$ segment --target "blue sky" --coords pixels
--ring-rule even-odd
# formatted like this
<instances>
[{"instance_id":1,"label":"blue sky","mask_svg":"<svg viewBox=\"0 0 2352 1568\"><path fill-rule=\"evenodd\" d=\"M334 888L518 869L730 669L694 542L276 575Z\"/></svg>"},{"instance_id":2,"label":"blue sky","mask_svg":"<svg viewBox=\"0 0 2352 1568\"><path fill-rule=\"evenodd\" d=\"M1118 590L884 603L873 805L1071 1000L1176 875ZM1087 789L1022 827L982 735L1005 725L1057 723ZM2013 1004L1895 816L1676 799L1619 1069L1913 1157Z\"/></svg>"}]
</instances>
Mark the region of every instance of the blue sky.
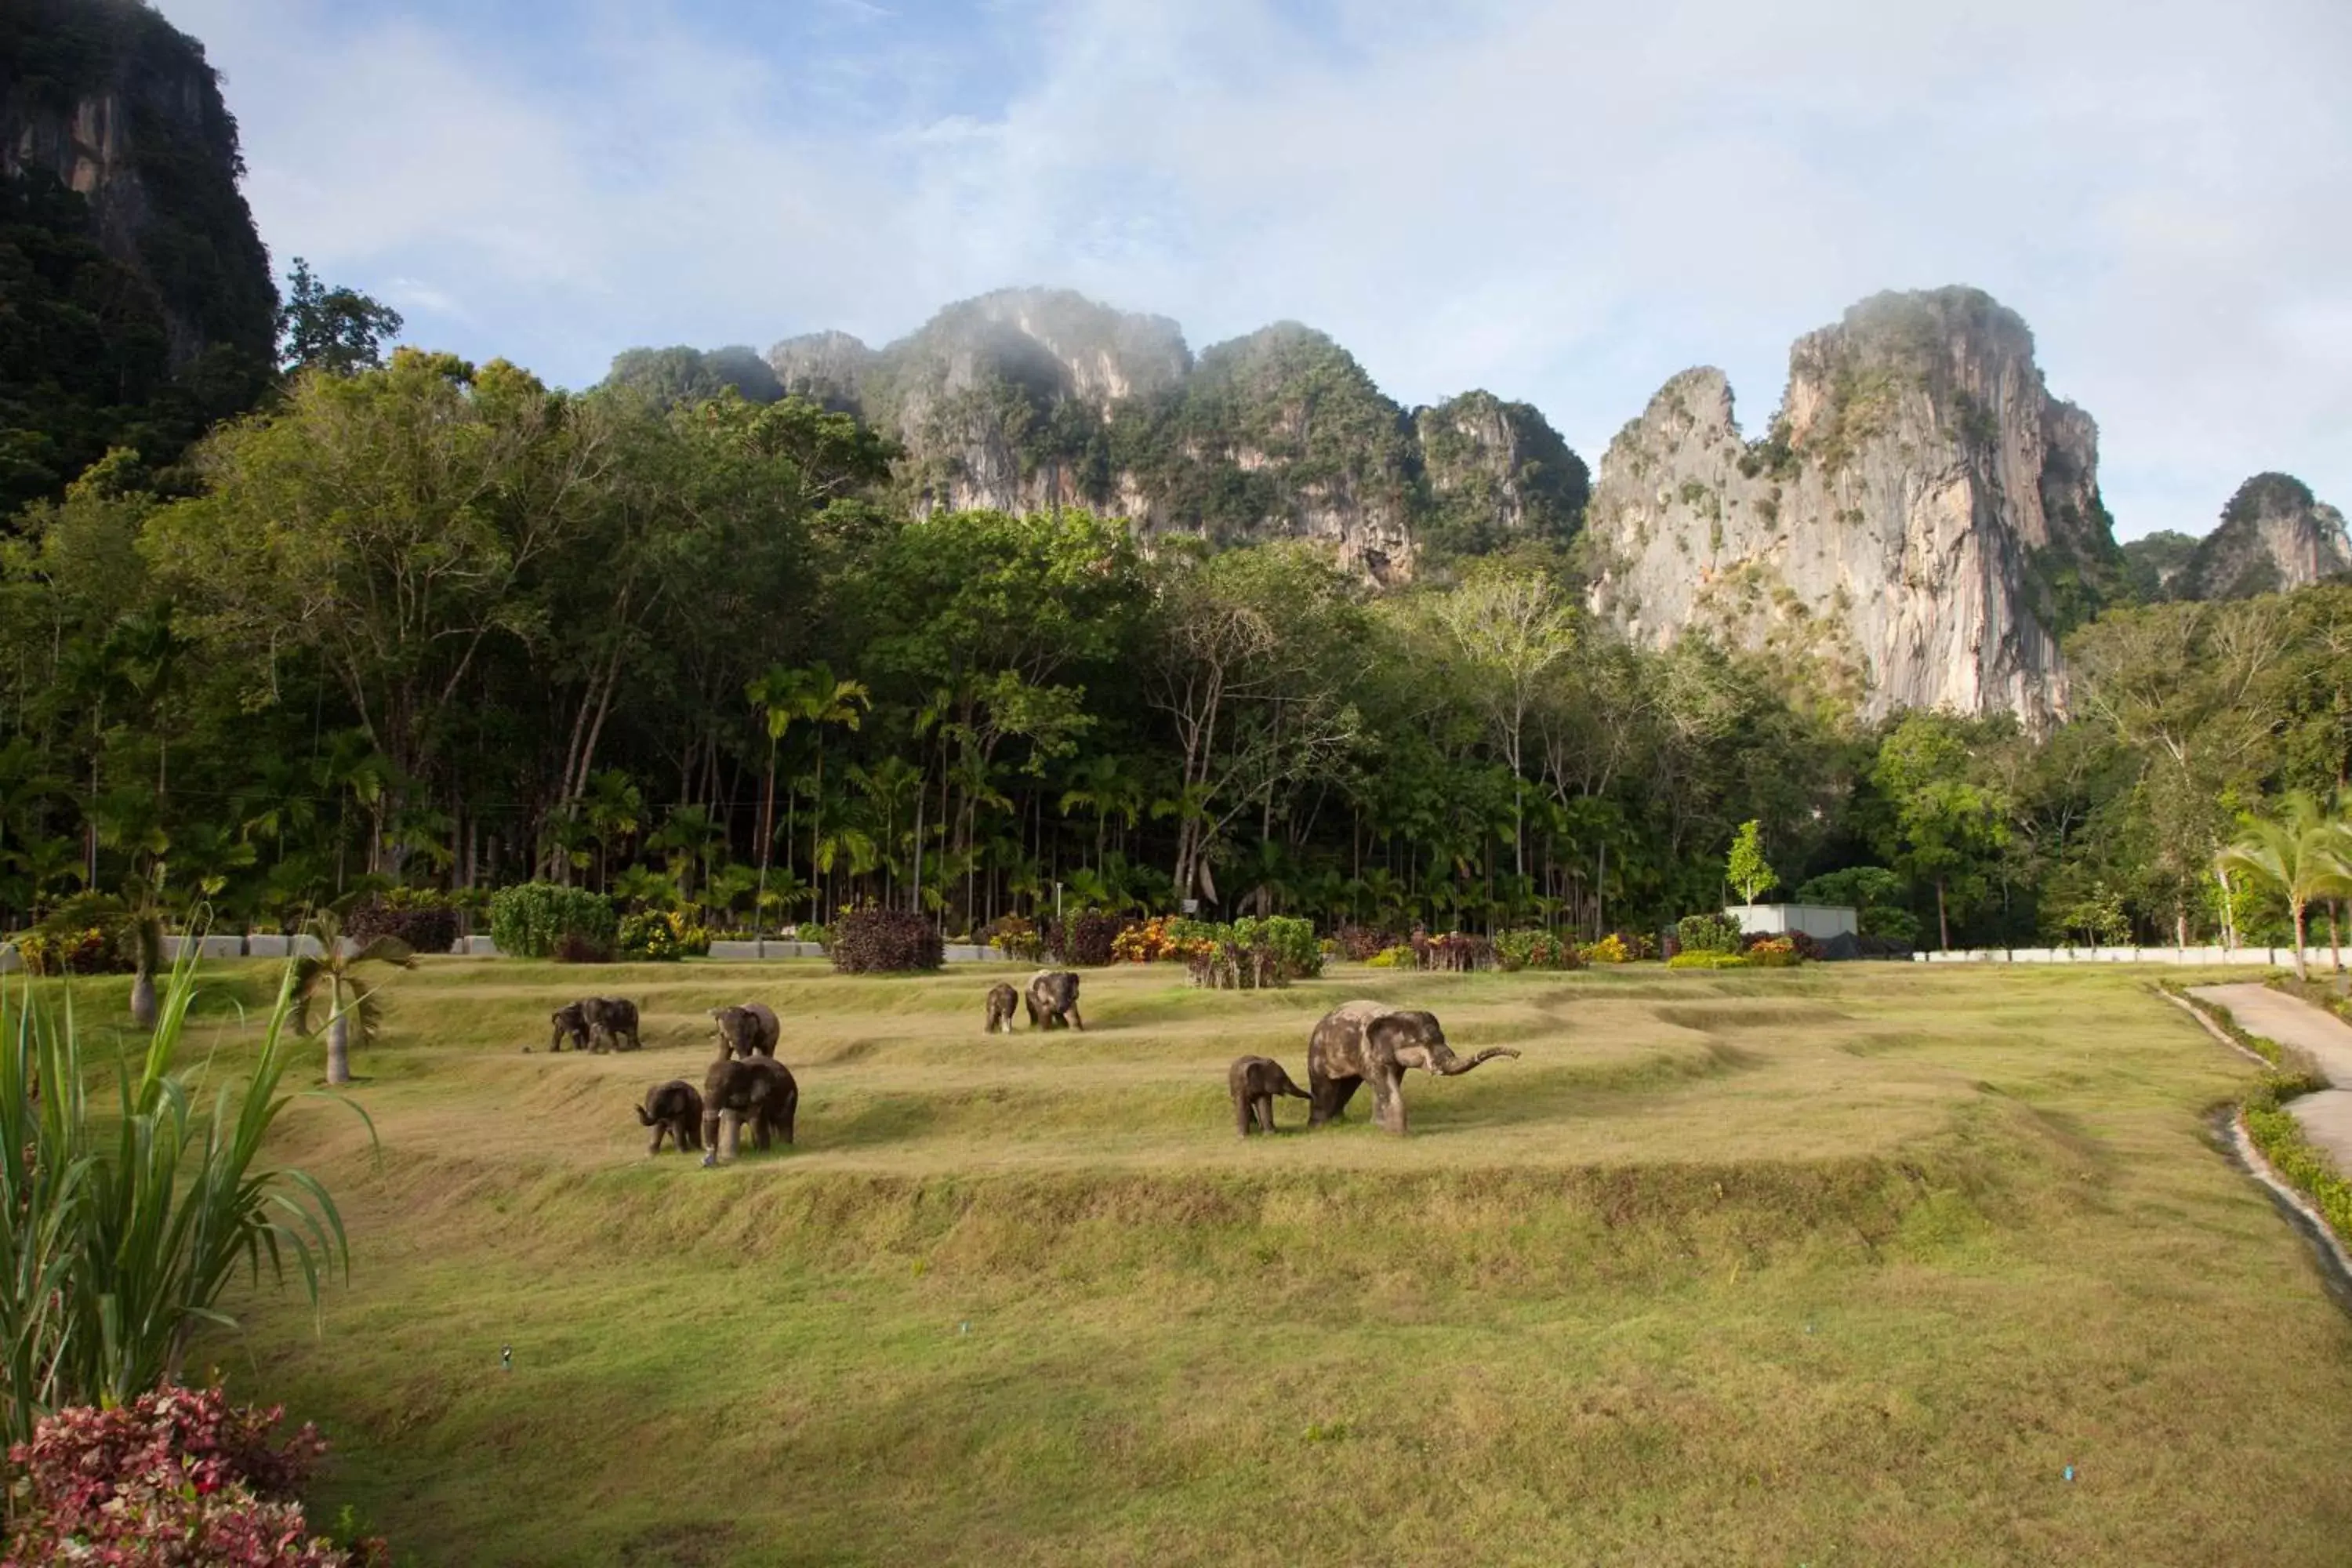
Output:
<instances>
[{"instance_id":1,"label":"blue sky","mask_svg":"<svg viewBox=\"0 0 2352 1568\"><path fill-rule=\"evenodd\" d=\"M2121 534L2206 531L2241 479L2281 468L2352 506L2352 5L2342 0L1621 0L1612 4L1067 0L154 0L208 48L244 130L249 195L271 250L396 303L415 342L515 360L562 384L586 384L633 343L753 344L825 326L887 342L949 301L1009 284L1055 284L1179 321L1196 349L1285 317L1328 331L1408 405L1477 386L1538 404L1591 462L1666 377L1696 363L1725 367L1753 433L1780 396L1789 342L1876 289L1973 282L2032 322L2049 384L2100 421L2103 484Z\"/></svg>"}]
</instances>

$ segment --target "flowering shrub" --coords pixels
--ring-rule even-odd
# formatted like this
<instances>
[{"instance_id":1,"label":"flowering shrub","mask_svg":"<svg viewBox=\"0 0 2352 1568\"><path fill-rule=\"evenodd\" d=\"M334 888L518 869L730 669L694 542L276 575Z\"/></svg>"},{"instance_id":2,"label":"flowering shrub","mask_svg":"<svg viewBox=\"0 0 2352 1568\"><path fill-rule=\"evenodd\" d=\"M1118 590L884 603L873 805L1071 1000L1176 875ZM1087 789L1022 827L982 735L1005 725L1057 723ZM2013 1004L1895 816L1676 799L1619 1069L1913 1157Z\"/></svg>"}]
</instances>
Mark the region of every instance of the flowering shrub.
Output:
<instances>
[{"instance_id":1,"label":"flowering shrub","mask_svg":"<svg viewBox=\"0 0 2352 1568\"><path fill-rule=\"evenodd\" d=\"M1035 961L1043 956L1044 942L1035 926L1025 917L1007 914L994 921L981 932L981 942L996 947L1011 958L1024 961Z\"/></svg>"},{"instance_id":2,"label":"flowering shrub","mask_svg":"<svg viewBox=\"0 0 2352 1568\"><path fill-rule=\"evenodd\" d=\"M1491 965L1495 956L1493 944L1484 937L1458 931L1433 937L1417 928L1410 940L1418 968L1451 972L1466 972Z\"/></svg>"},{"instance_id":3,"label":"flowering shrub","mask_svg":"<svg viewBox=\"0 0 2352 1568\"><path fill-rule=\"evenodd\" d=\"M1411 946L1401 943L1382 950L1364 961L1368 967L1385 968L1408 968L1413 965L1415 959L1414 952Z\"/></svg>"},{"instance_id":4,"label":"flowering shrub","mask_svg":"<svg viewBox=\"0 0 2352 1568\"><path fill-rule=\"evenodd\" d=\"M1751 965L1762 967L1794 967L1803 962L1803 956L1795 942L1786 936L1764 938L1748 945L1744 955Z\"/></svg>"},{"instance_id":5,"label":"flowering shrub","mask_svg":"<svg viewBox=\"0 0 2352 1568\"><path fill-rule=\"evenodd\" d=\"M1303 919L1275 917L1238 919L1228 926L1182 919L1164 922L1171 953L1187 963L1194 984L1209 988L1248 989L1284 985L1321 973L1324 957L1310 923Z\"/></svg>"},{"instance_id":6,"label":"flowering shrub","mask_svg":"<svg viewBox=\"0 0 2352 1568\"><path fill-rule=\"evenodd\" d=\"M828 953L836 970L845 973L898 973L939 970L944 963L942 938L928 918L909 910L868 906L843 910L834 924Z\"/></svg>"},{"instance_id":7,"label":"flowering shrub","mask_svg":"<svg viewBox=\"0 0 2352 1568\"><path fill-rule=\"evenodd\" d=\"M1573 942L1545 931L1529 929L1506 931L1495 938L1495 952L1498 967L1509 973L1527 969L1553 970L1572 970L1583 967L1586 962Z\"/></svg>"},{"instance_id":8,"label":"flowering shrub","mask_svg":"<svg viewBox=\"0 0 2352 1568\"><path fill-rule=\"evenodd\" d=\"M1592 942L1584 944L1578 950L1580 957L1587 963L1620 964L1632 961L1633 954L1621 936L1613 931Z\"/></svg>"},{"instance_id":9,"label":"flowering shrub","mask_svg":"<svg viewBox=\"0 0 2352 1568\"><path fill-rule=\"evenodd\" d=\"M610 952L616 932L616 919L611 901L586 889L535 881L499 889L491 904L492 938L499 952L521 958L562 957L565 938L576 938L590 948Z\"/></svg>"},{"instance_id":10,"label":"flowering shrub","mask_svg":"<svg viewBox=\"0 0 2352 1568\"><path fill-rule=\"evenodd\" d=\"M1156 918L1139 924L1130 924L1118 932L1112 943L1111 955L1115 962L1139 963L1180 959L1184 956L1178 949L1177 940L1170 931L1171 921L1164 918Z\"/></svg>"},{"instance_id":11,"label":"flowering shrub","mask_svg":"<svg viewBox=\"0 0 2352 1568\"><path fill-rule=\"evenodd\" d=\"M711 938L709 931L680 910L631 914L620 920L616 947L621 957L633 960L664 962L709 954Z\"/></svg>"},{"instance_id":12,"label":"flowering shrub","mask_svg":"<svg viewBox=\"0 0 2352 1568\"><path fill-rule=\"evenodd\" d=\"M17 949L28 970L36 975L85 974L107 973L121 966L114 963L106 931L93 926L75 931L55 931L46 927L27 932L17 941Z\"/></svg>"},{"instance_id":13,"label":"flowering shrub","mask_svg":"<svg viewBox=\"0 0 2352 1568\"><path fill-rule=\"evenodd\" d=\"M270 1436L282 1413L231 1406L221 1391L167 1387L111 1409L68 1405L40 1421L31 1442L14 1446L8 1458L24 1475L1 1568L83 1563L145 1568L203 1564L234 1568L381 1568L392 1561L384 1542L371 1539L346 1547L309 1532L302 1508L291 1496L325 1449L314 1428L306 1425L280 1447Z\"/></svg>"},{"instance_id":14,"label":"flowering shrub","mask_svg":"<svg viewBox=\"0 0 2352 1568\"><path fill-rule=\"evenodd\" d=\"M1380 953L1404 944L1402 938L1394 932L1381 929L1348 923L1339 927L1333 936L1342 955L1353 961L1370 963Z\"/></svg>"},{"instance_id":15,"label":"flowering shrub","mask_svg":"<svg viewBox=\"0 0 2352 1568\"><path fill-rule=\"evenodd\" d=\"M1682 952L1736 953L1740 951L1743 933L1738 921L1718 913L1702 913L1684 917L1676 924L1676 933Z\"/></svg>"},{"instance_id":16,"label":"flowering shrub","mask_svg":"<svg viewBox=\"0 0 2352 1568\"><path fill-rule=\"evenodd\" d=\"M137 952L131 919L122 900L109 894L84 892L64 900L41 922L16 941L20 954L30 971L44 975L129 973L134 968Z\"/></svg>"},{"instance_id":17,"label":"flowering shrub","mask_svg":"<svg viewBox=\"0 0 2352 1568\"><path fill-rule=\"evenodd\" d=\"M422 953L446 953L454 944L457 932L457 910L446 897L431 891L394 886L354 907L344 919L344 934L362 945L378 937L389 937L405 943L412 951Z\"/></svg>"},{"instance_id":18,"label":"flowering shrub","mask_svg":"<svg viewBox=\"0 0 2352 1568\"><path fill-rule=\"evenodd\" d=\"M1045 949L1055 961L1076 966L1104 966L1112 962L1112 946L1127 922L1120 916L1100 911L1086 911L1056 922L1048 922L1044 932Z\"/></svg>"}]
</instances>

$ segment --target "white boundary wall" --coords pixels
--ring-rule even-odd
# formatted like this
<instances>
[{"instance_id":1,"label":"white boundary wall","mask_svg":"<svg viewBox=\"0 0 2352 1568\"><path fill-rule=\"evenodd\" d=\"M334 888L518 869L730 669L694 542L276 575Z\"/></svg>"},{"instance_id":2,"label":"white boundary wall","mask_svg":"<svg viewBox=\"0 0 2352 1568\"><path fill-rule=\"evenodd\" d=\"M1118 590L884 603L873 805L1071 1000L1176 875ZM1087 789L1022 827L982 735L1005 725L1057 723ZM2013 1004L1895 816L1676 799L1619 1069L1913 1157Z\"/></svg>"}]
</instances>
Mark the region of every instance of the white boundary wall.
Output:
<instances>
[{"instance_id":1,"label":"white boundary wall","mask_svg":"<svg viewBox=\"0 0 2352 1568\"><path fill-rule=\"evenodd\" d=\"M2290 968L2294 964L2293 948L2243 947L2233 949L2216 947L2113 947L2089 948L1955 950L1913 953L1914 962L1937 963L2152 963L2178 965L2237 965ZM2331 966L2328 948L2305 948L2306 964L2323 968ZM2347 955L2352 955L2352 946L2346 947Z\"/></svg>"},{"instance_id":2,"label":"white boundary wall","mask_svg":"<svg viewBox=\"0 0 2352 1568\"><path fill-rule=\"evenodd\" d=\"M1781 903L1776 904L1727 906L1723 913L1736 921L1744 933L1785 934L1792 931L1825 941L1841 934L1858 934L1858 912L1851 907Z\"/></svg>"}]
</instances>

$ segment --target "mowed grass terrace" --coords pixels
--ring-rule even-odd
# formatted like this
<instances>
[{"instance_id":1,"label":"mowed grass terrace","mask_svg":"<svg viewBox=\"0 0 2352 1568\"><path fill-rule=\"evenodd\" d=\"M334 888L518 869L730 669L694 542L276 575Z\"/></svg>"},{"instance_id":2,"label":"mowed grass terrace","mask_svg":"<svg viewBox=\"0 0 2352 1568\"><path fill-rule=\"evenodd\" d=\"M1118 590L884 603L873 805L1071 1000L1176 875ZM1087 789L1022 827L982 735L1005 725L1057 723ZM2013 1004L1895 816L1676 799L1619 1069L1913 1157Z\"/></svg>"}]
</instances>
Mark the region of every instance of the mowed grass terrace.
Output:
<instances>
[{"instance_id":1,"label":"mowed grass terrace","mask_svg":"<svg viewBox=\"0 0 2352 1568\"><path fill-rule=\"evenodd\" d=\"M390 1034L356 1064L381 1148L346 1108L306 1100L281 1122L278 1155L328 1181L350 1225L354 1274L327 1296L322 1333L295 1292L233 1292L243 1331L205 1344L236 1392L319 1421L336 1451L314 1515L345 1506L424 1563L2342 1563L2352 1559L2352 1328L2302 1240L2215 1146L2206 1115L2253 1073L2129 972L1846 964L1777 973L1429 976L1348 969L1283 993L1199 994L1171 966L1087 973L1084 1035L982 1036L982 968L887 981L836 977L819 965L578 967L445 960L395 979ZM1347 1126L1307 1134L1303 1101L1280 1101L1281 1137L1236 1138L1223 1079L1235 1054L1274 1055L1303 1083L1307 1032L1324 1009L1360 994L1433 1009L1458 1049L1509 1043L1525 1053L1452 1081L1409 1077L1410 1139L1374 1132L1360 1094ZM770 1003L802 1089L799 1146L716 1171L646 1147L630 1106L654 1081L702 1077L713 1005ZM549 1009L589 991L640 1002L647 1049L621 1056L545 1055ZM221 966L193 1043L232 1067L275 975L262 963ZM119 1002L117 984L76 986L83 1013Z\"/></svg>"}]
</instances>

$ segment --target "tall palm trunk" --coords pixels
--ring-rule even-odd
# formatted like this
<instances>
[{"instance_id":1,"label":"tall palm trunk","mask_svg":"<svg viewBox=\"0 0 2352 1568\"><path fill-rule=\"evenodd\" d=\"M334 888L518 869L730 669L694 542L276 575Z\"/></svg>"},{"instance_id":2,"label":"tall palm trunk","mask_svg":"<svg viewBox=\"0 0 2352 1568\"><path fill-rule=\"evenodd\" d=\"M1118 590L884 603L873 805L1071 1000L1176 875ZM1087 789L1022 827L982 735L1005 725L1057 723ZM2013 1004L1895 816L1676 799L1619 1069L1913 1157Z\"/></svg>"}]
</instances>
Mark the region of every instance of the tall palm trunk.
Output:
<instances>
[{"instance_id":1,"label":"tall palm trunk","mask_svg":"<svg viewBox=\"0 0 2352 1568\"><path fill-rule=\"evenodd\" d=\"M348 1085L350 1079L348 1016L340 1014L331 1021L328 1031L328 1063L327 1080L330 1085Z\"/></svg>"},{"instance_id":2,"label":"tall palm trunk","mask_svg":"<svg viewBox=\"0 0 2352 1568\"><path fill-rule=\"evenodd\" d=\"M156 991L152 969L142 963L136 973L131 993L130 1008L133 1021L140 1028L152 1031L158 1017Z\"/></svg>"},{"instance_id":3,"label":"tall palm trunk","mask_svg":"<svg viewBox=\"0 0 2352 1568\"><path fill-rule=\"evenodd\" d=\"M2292 907L2294 947L2294 964L2298 982L2307 982L2308 976L2305 955L2306 907L2301 900L2295 900Z\"/></svg>"},{"instance_id":4,"label":"tall palm trunk","mask_svg":"<svg viewBox=\"0 0 2352 1568\"><path fill-rule=\"evenodd\" d=\"M754 908L754 936L760 936L764 931L764 889L770 868L773 844L772 814L778 742L772 739L767 768L761 833L761 854L760 871Z\"/></svg>"}]
</instances>

